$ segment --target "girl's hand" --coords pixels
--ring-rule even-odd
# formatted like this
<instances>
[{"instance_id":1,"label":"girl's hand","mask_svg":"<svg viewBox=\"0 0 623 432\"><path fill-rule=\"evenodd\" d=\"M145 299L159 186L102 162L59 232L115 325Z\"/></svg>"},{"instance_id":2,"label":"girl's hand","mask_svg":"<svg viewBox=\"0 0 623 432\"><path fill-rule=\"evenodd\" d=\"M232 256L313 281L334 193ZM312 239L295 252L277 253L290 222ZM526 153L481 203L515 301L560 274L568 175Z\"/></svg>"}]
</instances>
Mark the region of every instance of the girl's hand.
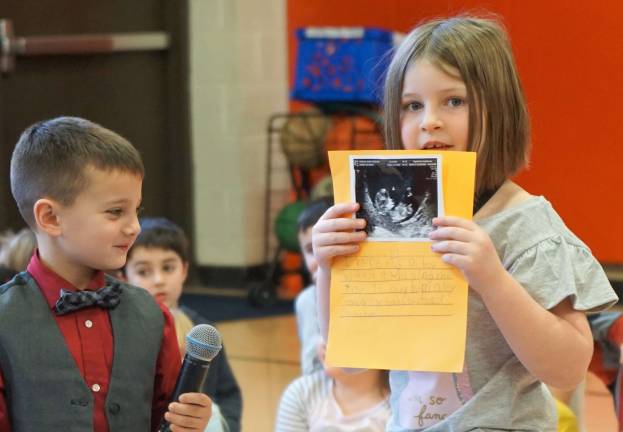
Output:
<instances>
[{"instance_id":1,"label":"girl's hand","mask_svg":"<svg viewBox=\"0 0 623 432\"><path fill-rule=\"evenodd\" d=\"M349 216L360 208L357 203L341 203L333 206L327 210L314 226L312 232L312 242L314 254L320 268L325 269L330 268L333 257L355 253L359 250L359 243L365 240L368 235L363 231L356 231L364 228L366 223L365 219L354 219Z\"/></svg>"},{"instance_id":2,"label":"girl's hand","mask_svg":"<svg viewBox=\"0 0 623 432\"><path fill-rule=\"evenodd\" d=\"M170 428L172 432L179 431L188 431L203 432L206 428L212 414L212 401L208 396L202 393L185 393L180 395L178 402L173 402L169 405L168 410L165 414L165 418L170 424Z\"/></svg>"},{"instance_id":3,"label":"girl's hand","mask_svg":"<svg viewBox=\"0 0 623 432\"><path fill-rule=\"evenodd\" d=\"M431 249L435 252L442 254L443 261L458 268L468 281L470 287L481 295L485 294L496 286L503 277L505 270L501 263L494 246L488 234L474 222L458 217L439 217L433 219L433 225L439 227L428 235L433 242Z\"/></svg>"}]
</instances>

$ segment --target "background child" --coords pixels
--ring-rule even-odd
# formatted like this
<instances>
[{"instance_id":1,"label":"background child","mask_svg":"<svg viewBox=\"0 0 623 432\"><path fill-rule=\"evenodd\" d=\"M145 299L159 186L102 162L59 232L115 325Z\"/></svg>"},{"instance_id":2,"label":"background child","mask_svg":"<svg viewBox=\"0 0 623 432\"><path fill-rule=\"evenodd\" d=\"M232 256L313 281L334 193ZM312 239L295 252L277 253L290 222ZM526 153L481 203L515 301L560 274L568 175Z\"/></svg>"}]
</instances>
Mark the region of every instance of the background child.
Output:
<instances>
[{"instance_id":1,"label":"background child","mask_svg":"<svg viewBox=\"0 0 623 432\"><path fill-rule=\"evenodd\" d=\"M509 430L555 431L557 422L554 402L543 383L564 389L574 388L584 377L592 351L592 339L584 311L601 309L617 299L602 269L586 245L571 233L545 198L531 195L508 179L526 164L529 146L529 122L523 93L506 34L494 20L466 17L430 21L414 29L399 46L388 69L384 95L386 147L397 149L472 151L477 152L475 222L452 216L434 218L435 231L430 234L432 251L439 253L442 260L460 270L470 285L464 372L456 374L390 371L392 415L387 431L424 430L428 431ZM313 248L319 267L317 277L321 330L326 336L331 262L333 257L355 253L366 238L365 220L349 218L359 204L341 202L327 211L313 229ZM429 404L430 397L442 404Z\"/></svg>"},{"instance_id":2,"label":"background child","mask_svg":"<svg viewBox=\"0 0 623 432\"><path fill-rule=\"evenodd\" d=\"M36 239L34 234L30 228L24 228L16 233L12 231L5 232L0 238L0 268L4 274L0 278L0 283L8 282L15 274L25 270L36 246Z\"/></svg>"},{"instance_id":3,"label":"background child","mask_svg":"<svg viewBox=\"0 0 623 432\"><path fill-rule=\"evenodd\" d=\"M125 272L126 277L129 283L146 289L149 293L168 307L174 317L179 346L183 356L185 350L185 336L195 324L209 323L206 319L191 309L179 305L179 299L188 274L189 260L189 250L188 239L181 228L166 218L143 218L140 223L141 231L129 252ZM229 432L239 431L242 406L241 392L227 359L224 347L212 361L203 391L209 395L217 406L226 421Z\"/></svg>"},{"instance_id":4,"label":"background child","mask_svg":"<svg viewBox=\"0 0 623 432\"><path fill-rule=\"evenodd\" d=\"M115 133L84 119L61 117L32 125L23 132L14 150L11 161L11 189L21 214L36 236L38 248L25 271L0 288L0 347L0 430L37 431L49 430L140 431L155 430L164 414L174 429L182 427L189 431L203 431L210 417L211 400L202 393L187 393L180 396L180 402L169 403L180 366L180 357L171 316L165 308L161 308L145 291L106 277L102 271L123 267L127 253L140 229L137 218L144 170L140 155L128 141Z\"/></svg>"},{"instance_id":5,"label":"background child","mask_svg":"<svg viewBox=\"0 0 623 432\"><path fill-rule=\"evenodd\" d=\"M319 343L317 347L317 355L324 369L298 378L291 383L283 394L278 411L275 432L381 432L385 431L387 421L390 415L388 378L387 371L370 369L350 370L328 367L325 363L325 343Z\"/></svg>"},{"instance_id":6,"label":"background child","mask_svg":"<svg viewBox=\"0 0 623 432\"><path fill-rule=\"evenodd\" d=\"M623 314L620 312L603 312L605 313L595 314L589 317L589 321L595 344L594 354L590 365L589 370L599 377L608 388L612 394L619 424L619 430L623 430L623 411L621 407L621 392L623 389L622 372L623 356L621 355L623 344Z\"/></svg>"},{"instance_id":7,"label":"background child","mask_svg":"<svg viewBox=\"0 0 623 432\"><path fill-rule=\"evenodd\" d=\"M312 284L303 290L295 299L295 309L298 333L301 344L301 366L303 374L309 374L322 369L322 365L317 355L318 345L322 340L318 324L316 290L315 284L316 272L318 267L312 249L312 227L322 215L332 204L332 199L326 198L320 198L309 203L299 216L298 221L298 238L306 269L311 276Z\"/></svg>"}]
</instances>

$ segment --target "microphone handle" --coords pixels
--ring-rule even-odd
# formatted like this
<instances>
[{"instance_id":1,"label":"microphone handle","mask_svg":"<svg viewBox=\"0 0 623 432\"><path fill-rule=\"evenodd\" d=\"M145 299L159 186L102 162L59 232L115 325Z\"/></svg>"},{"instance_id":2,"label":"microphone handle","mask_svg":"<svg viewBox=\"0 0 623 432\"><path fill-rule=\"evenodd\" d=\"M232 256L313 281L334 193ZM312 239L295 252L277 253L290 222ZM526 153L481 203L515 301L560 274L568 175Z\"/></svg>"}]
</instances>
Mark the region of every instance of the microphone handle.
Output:
<instances>
[{"instance_id":1,"label":"microphone handle","mask_svg":"<svg viewBox=\"0 0 623 432\"><path fill-rule=\"evenodd\" d=\"M186 354L179 374L176 383L174 391L171 398L171 401L178 401L180 395L184 393L193 392L201 392L209 370L210 365L210 361L200 360L187 354ZM169 423L163 418L157 431L162 432L170 432Z\"/></svg>"}]
</instances>

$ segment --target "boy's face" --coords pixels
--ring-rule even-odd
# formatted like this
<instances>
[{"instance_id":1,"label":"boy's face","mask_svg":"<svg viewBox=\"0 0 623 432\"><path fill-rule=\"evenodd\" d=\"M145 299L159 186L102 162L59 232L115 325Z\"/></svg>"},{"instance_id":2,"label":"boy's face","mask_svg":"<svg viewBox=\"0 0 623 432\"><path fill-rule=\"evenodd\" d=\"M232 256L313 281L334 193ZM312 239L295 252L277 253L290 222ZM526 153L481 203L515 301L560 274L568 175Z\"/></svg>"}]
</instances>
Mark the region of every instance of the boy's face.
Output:
<instances>
[{"instance_id":1,"label":"boy's face","mask_svg":"<svg viewBox=\"0 0 623 432\"><path fill-rule=\"evenodd\" d=\"M187 276L188 268L188 263L182 261L181 257L173 250L154 247L150 248L140 246L133 249L130 257L126 265L126 276L129 283L146 289L150 292L150 294L165 304L170 308L174 308L178 307L178 301Z\"/></svg>"},{"instance_id":2,"label":"boy's face","mask_svg":"<svg viewBox=\"0 0 623 432\"><path fill-rule=\"evenodd\" d=\"M62 258L60 265L67 269L55 269L56 271L109 270L121 268L125 264L127 253L140 231L137 213L141 200L142 176L117 170L105 171L91 167L87 167L84 174L88 184L69 206L58 205L57 215L59 227L57 242Z\"/></svg>"},{"instance_id":3,"label":"boy's face","mask_svg":"<svg viewBox=\"0 0 623 432\"><path fill-rule=\"evenodd\" d=\"M303 231L299 231L298 238L301 249L307 270L308 270L315 284L318 266L317 262L313 254L312 241L312 226Z\"/></svg>"}]
</instances>

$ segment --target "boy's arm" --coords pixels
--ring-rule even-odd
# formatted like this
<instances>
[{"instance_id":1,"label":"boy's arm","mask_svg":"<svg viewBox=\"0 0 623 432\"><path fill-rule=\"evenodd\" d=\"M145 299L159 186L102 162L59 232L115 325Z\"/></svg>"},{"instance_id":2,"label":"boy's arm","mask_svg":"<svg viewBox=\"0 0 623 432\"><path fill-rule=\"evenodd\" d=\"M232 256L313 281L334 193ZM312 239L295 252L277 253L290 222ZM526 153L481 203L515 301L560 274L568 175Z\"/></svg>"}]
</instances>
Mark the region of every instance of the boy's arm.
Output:
<instances>
[{"instance_id":1,"label":"boy's arm","mask_svg":"<svg viewBox=\"0 0 623 432\"><path fill-rule=\"evenodd\" d=\"M185 428L183 430L203 432L208 423L211 416L212 402L207 395L200 393L183 393L177 402L171 402L170 398L173 393L181 365L181 356L176 336L174 320L167 307L158 301L165 320L162 343L156 366L156 373L154 387L154 395L152 405L152 430L156 432L163 417L172 425Z\"/></svg>"},{"instance_id":2,"label":"boy's arm","mask_svg":"<svg viewBox=\"0 0 623 432\"><path fill-rule=\"evenodd\" d=\"M181 356L176 336L174 320L167 307L158 301L164 317L164 326L162 342L157 362L152 405L152 430L156 431L165 413L175 386L176 382L181 366Z\"/></svg>"},{"instance_id":3,"label":"boy's arm","mask_svg":"<svg viewBox=\"0 0 623 432\"><path fill-rule=\"evenodd\" d=\"M230 432L239 432L242 410L242 400L241 391L228 361L224 344L219 354L212 360L209 372L204 387L203 391L214 398L214 403L218 405L222 418L226 422ZM215 325L194 310L182 305L180 308L195 325L202 324Z\"/></svg>"},{"instance_id":4,"label":"boy's arm","mask_svg":"<svg viewBox=\"0 0 623 432\"><path fill-rule=\"evenodd\" d=\"M214 398L220 409L222 415L229 427L230 432L240 432L240 423L242 411L242 400L241 391L228 361L224 346L221 351L213 361L217 361L212 366L216 375L216 386Z\"/></svg>"},{"instance_id":5,"label":"boy's arm","mask_svg":"<svg viewBox=\"0 0 623 432\"><path fill-rule=\"evenodd\" d=\"M10 432L11 428L8 409L5 398L5 387L2 372L0 369L0 431Z\"/></svg>"}]
</instances>

